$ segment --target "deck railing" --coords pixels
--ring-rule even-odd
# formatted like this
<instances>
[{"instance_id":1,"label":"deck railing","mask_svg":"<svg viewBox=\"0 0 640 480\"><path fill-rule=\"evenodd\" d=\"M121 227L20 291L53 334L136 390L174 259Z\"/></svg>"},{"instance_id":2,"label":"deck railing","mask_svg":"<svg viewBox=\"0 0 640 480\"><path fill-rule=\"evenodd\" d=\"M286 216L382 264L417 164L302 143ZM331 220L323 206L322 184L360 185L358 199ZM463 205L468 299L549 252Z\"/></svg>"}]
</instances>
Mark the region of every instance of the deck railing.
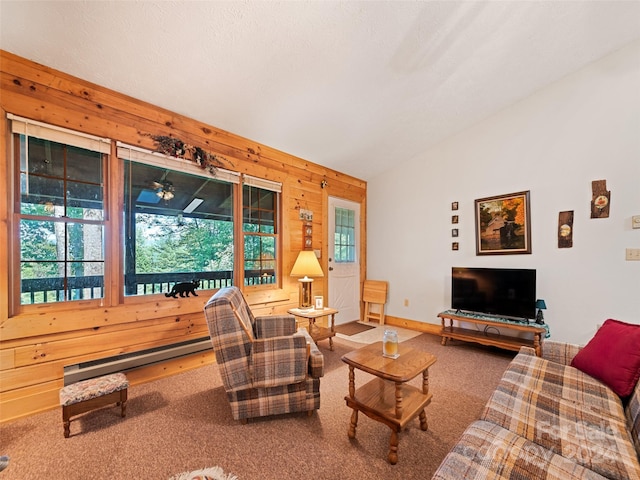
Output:
<instances>
[{"instance_id":1,"label":"deck railing","mask_svg":"<svg viewBox=\"0 0 640 480\"><path fill-rule=\"evenodd\" d=\"M68 300L76 300L100 298L104 298L104 276L92 276L68 277L55 277L32 279L25 279L21 281L22 290L21 303L24 305L40 303L50 303ZM145 295L169 292L176 283L200 280L199 289L217 289L233 285L233 271L218 271L216 272L197 272L185 273L181 272L125 275L125 289L126 295ZM275 271L245 271L245 285L275 284Z\"/></svg>"}]
</instances>

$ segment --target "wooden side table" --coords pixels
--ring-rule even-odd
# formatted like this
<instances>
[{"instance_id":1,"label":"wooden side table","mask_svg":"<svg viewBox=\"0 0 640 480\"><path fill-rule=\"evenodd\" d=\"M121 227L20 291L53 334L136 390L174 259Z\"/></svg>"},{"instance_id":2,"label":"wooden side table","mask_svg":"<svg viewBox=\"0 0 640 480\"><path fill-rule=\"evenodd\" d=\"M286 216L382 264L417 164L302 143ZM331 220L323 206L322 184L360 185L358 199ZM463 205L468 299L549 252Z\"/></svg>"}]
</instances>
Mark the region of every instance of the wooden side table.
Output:
<instances>
[{"instance_id":1,"label":"wooden side table","mask_svg":"<svg viewBox=\"0 0 640 480\"><path fill-rule=\"evenodd\" d=\"M297 317L308 319L308 330L310 335L317 344L319 340L329 339L329 346L331 351L333 351L333 338L335 335L335 316L339 311L328 307L323 309L315 309L303 310L296 308L288 310L288 313ZM329 327L323 327L316 325L316 319L330 315Z\"/></svg>"},{"instance_id":2,"label":"wooden side table","mask_svg":"<svg viewBox=\"0 0 640 480\"><path fill-rule=\"evenodd\" d=\"M432 395L429 391L428 368L436 362L436 357L432 354L415 350L402 344L398 345L399 358L393 359L382 356L382 342L377 342L346 354L341 358L349 367L349 395L345 397L346 405L353 409L348 434L349 438L355 438L359 410L371 418L388 426L391 430L388 460L392 465L397 464L398 434L406 424L417 416L419 417L421 430L425 431L429 428L424 408L431 402ZM361 370L377 377L360 388L355 388L355 369ZM406 383L422 373L422 388L420 389Z\"/></svg>"}]
</instances>

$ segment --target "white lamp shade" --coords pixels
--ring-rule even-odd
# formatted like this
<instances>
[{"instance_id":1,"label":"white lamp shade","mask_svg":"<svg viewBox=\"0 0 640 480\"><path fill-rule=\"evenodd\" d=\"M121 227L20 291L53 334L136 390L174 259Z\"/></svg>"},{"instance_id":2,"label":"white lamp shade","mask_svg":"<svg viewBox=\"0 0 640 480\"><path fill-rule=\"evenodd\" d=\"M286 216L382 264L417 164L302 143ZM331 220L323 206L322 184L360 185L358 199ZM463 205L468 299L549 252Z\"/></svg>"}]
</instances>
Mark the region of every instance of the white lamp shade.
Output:
<instances>
[{"instance_id":1,"label":"white lamp shade","mask_svg":"<svg viewBox=\"0 0 640 480\"><path fill-rule=\"evenodd\" d=\"M294 277L323 277L324 274L314 251L310 250L304 250L299 253L292 269L290 275Z\"/></svg>"}]
</instances>

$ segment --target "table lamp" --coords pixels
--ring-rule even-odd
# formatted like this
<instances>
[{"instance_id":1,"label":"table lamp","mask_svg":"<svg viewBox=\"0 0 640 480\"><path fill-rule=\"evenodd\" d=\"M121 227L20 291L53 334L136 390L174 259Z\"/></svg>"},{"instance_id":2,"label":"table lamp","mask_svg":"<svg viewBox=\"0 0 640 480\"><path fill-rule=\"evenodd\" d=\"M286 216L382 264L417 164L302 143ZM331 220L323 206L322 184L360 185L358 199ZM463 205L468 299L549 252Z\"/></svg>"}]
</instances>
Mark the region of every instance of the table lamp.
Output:
<instances>
[{"instance_id":1,"label":"table lamp","mask_svg":"<svg viewBox=\"0 0 640 480\"><path fill-rule=\"evenodd\" d=\"M543 314L542 310L547 309L546 304L544 300L539 298L536 302L535 307L538 309L536 317L536 323L540 324L544 324Z\"/></svg>"},{"instance_id":2,"label":"table lamp","mask_svg":"<svg viewBox=\"0 0 640 480\"><path fill-rule=\"evenodd\" d=\"M312 306L312 286L313 278L308 277L323 277L324 275L318 260L313 250L303 250L298 255L291 272L290 275L294 277L303 277L298 280L300 283L300 290L299 309L310 309Z\"/></svg>"}]
</instances>

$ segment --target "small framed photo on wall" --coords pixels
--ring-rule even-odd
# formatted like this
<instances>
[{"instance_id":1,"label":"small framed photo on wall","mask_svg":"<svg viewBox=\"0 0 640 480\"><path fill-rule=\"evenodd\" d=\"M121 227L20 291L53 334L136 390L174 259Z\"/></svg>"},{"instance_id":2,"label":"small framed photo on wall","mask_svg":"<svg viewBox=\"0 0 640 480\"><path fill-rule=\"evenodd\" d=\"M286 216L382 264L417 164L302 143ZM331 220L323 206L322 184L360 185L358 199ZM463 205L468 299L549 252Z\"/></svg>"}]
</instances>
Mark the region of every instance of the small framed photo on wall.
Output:
<instances>
[{"instance_id":1,"label":"small framed photo on wall","mask_svg":"<svg viewBox=\"0 0 640 480\"><path fill-rule=\"evenodd\" d=\"M452 215L452 216L451 220L452 224L458 224L459 222L459 216L457 215Z\"/></svg>"},{"instance_id":2,"label":"small framed photo on wall","mask_svg":"<svg viewBox=\"0 0 640 480\"><path fill-rule=\"evenodd\" d=\"M451 208L453 211L458 210L458 202L456 202L458 201L452 202L451 207Z\"/></svg>"},{"instance_id":3,"label":"small framed photo on wall","mask_svg":"<svg viewBox=\"0 0 640 480\"><path fill-rule=\"evenodd\" d=\"M453 228L455 229L452 229L452 237L458 237L459 233L459 230L457 228Z\"/></svg>"},{"instance_id":4,"label":"small framed photo on wall","mask_svg":"<svg viewBox=\"0 0 640 480\"><path fill-rule=\"evenodd\" d=\"M457 242L452 242L452 250L456 251L459 250L459 243Z\"/></svg>"}]
</instances>

